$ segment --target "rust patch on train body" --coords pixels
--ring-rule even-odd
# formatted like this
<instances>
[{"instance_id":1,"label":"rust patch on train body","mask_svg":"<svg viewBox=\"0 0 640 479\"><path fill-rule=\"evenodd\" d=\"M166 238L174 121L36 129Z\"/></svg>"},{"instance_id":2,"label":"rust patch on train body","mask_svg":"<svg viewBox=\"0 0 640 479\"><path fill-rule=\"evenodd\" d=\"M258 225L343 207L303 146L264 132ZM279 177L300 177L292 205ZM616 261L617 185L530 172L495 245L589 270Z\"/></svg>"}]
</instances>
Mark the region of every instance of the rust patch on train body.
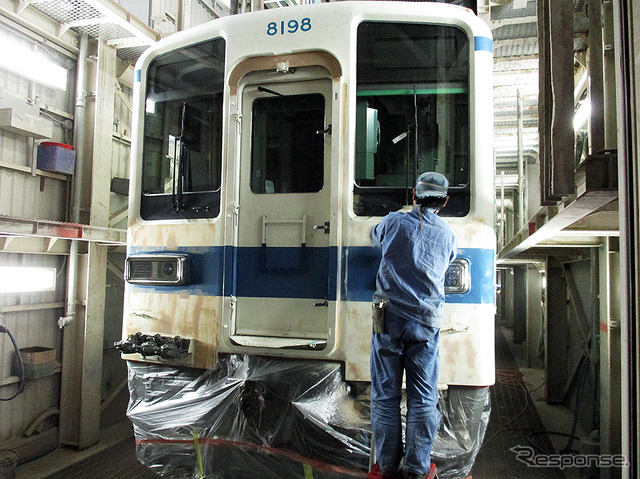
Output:
<instances>
[{"instance_id":1,"label":"rust patch on train body","mask_svg":"<svg viewBox=\"0 0 640 479\"><path fill-rule=\"evenodd\" d=\"M194 340L194 346L186 365L202 368L210 368L215 366L217 359L216 355L218 340L218 313L221 307L221 299L217 297L183 294L164 294L156 292L150 293L135 291L129 291L125 302L123 339L138 332L151 335L158 334L171 337L178 336ZM128 357L127 359L136 359L154 362L164 362L152 357L146 358Z\"/></svg>"},{"instance_id":2,"label":"rust patch on train body","mask_svg":"<svg viewBox=\"0 0 640 479\"><path fill-rule=\"evenodd\" d=\"M128 246L143 247L162 247L168 249L176 249L179 247L206 247L215 244L221 244L221 240L215 242L216 228L216 223L195 223L191 224L188 223L184 224L144 225L136 224L130 227L128 231Z\"/></svg>"}]
</instances>

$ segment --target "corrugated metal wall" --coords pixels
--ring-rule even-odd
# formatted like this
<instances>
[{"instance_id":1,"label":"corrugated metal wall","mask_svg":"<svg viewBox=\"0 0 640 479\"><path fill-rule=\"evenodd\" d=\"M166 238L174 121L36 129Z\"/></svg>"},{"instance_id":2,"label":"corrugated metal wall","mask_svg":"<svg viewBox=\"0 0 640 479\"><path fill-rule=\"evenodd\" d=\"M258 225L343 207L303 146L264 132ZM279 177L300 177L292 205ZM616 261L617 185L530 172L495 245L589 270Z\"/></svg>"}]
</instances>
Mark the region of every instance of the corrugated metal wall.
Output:
<instances>
[{"instance_id":1,"label":"corrugated metal wall","mask_svg":"<svg viewBox=\"0 0 640 479\"><path fill-rule=\"evenodd\" d=\"M37 293L27 293L16 295L0 294L0 320L8 326L20 348L39 346L60 350L61 334L57 326L57 320L63 309L52 307L41 309L28 309L49 303L62 303L64 299L64 276L55 292ZM32 422L51 407L58 407L59 385L59 375L55 374L51 376L29 380L20 396L10 401L0 403L0 441L12 437L21 437ZM0 266L31 266L54 267L59 271L63 271L64 258L52 255L0 254ZM11 365L14 348L7 334L1 334L0 339L0 381L14 376ZM16 390L18 383L12 383L0 388L0 397L5 398L12 396ZM57 360L61 359L58 351Z\"/></svg>"},{"instance_id":2,"label":"corrugated metal wall","mask_svg":"<svg viewBox=\"0 0 640 479\"><path fill-rule=\"evenodd\" d=\"M0 214L16 217L66 221L68 178L60 174L55 177L37 175L32 169L38 142L25 135L0 129ZM0 266L35 266L56 268L58 275L57 290L52 292L14 294L0 293L0 320L8 326L20 348L39 346L56 349L58 361L62 336L56 322L62 311L65 294L65 256L41 254L9 253L0 252ZM50 408L59 406L59 373L43 378L29 380L22 395L11 401L0 403L0 440L22 436L27 427L41 414ZM68 70L68 88L66 92L42 85L4 69L0 69L0 108L30 102L48 106L53 111L73 113L74 70ZM43 46L3 25L0 35L0 42L7 47L43 50L49 59L67 69L75 67L73 61L55 50ZM71 141L70 125L63 116L42 112L39 119L51 122L53 135L49 141L64 143ZM0 334L0 383L13 376L11 364L14 348L7 334ZM0 398L12 396L18 384L13 383L0 387Z\"/></svg>"},{"instance_id":3,"label":"corrugated metal wall","mask_svg":"<svg viewBox=\"0 0 640 479\"><path fill-rule=\"evenodd\" d=\"M0 128L0 214L14 218L67 222L69 218L72 176L45 172L35 169L37 146L41 140L72 144L76 67L74 57L45 46L23 33L1 25L0 45L9 43L46 52L47 57L68 70L68 86L66 92L48 87L0 67L0 108L39 104L39 121L51 122L51 138L36 140L27 135ZM66 249L57 247L53 249L64 254L46 253L46 239L34 240L0 235L0 266L35 266L56 268L58 276L56 291L44 293L0 294L0 320L8 326L20 348L39 346L56 349L56 373L43 378L27 380L24 393L9 402L0 402L0 447L9 439L21 437L34 420L47 410L60 407L60 368L63 332L58 328L58 320L64 313L67 267ZM123 284L121 271L125 253L116 248L109 256L110 260L106 296L103 381L102 394L103 400L118 391L126 375L126 367L117 353L109 349L121 335ZM111 177L129 178L132 86L133 69L122 63L124 72L117 84L114 105ZM12 368L13 346L7 334L0 334L0 398L11 397L17 388L16 376ZM111 192L109 197L110 227L126 229L128 195ZM91 81L87 86L87 132L85 139L91 144L95 87ZM126 419L121 406L116 415L110 414L110 421ZM111 112L100 112L102 124L111 122ZM90 150L84 161L92 163L92 155ZM85 198L87 203L90 187L87 183ZM93 71L95 66L90 60L89 69Z\"/></svg>"},{"instance_id":4,"label":"corrugated metal wall","mask_svg":"<svg viewBox=\"0 0 640 479\"><path fill-rule=\"evenodd\" d=\"M51 20L42 16L43 23L34 22L34 33L30 34L28 24L16 25L8 18L0 17L0 45L43 52L46 57L68 70L66 91L45 86L0 66L0 108L26 108L42 122L49 123L52 133L50 138L35 140L26 134L0 129L0 214L16 219L27 219L65 222L69 221L72 176L38 170L35 165L38 142L45 141L72 144L76 89L76 59L70 48L74 40L58 44L55 35L41 36L42 32L51 30ZM0 320L8 326L20 348L39 346L55 349L57 362L54 374L43 378L27 380L24 393L9 402L0 402L0 447L7 445L6 441L21 437L34 420L47 411L60 407L62 345L63 333L58 326L58 319L65 314L68 239L60 241L52 249L46 238L3 237L0 233L0 266L36 266L56 268L58 277L56 290L51 292L14 294L0 292ZM124 247L112 248L108 255L104 333L104 350L102 376L102 397L103 401L102 426L124 417L122 396L127 397L126 387L122 389L126 375L126 365L111 347L121 334L123 290L122 268L125 256ZM133 67L119 61L113 114L111 168L111 178L125 179L129 177ZM95 81L98 64L94 56L87 64L89 78L86 113L85 158L88 174L83 182L82 205L88 205L93 189L87 181L95 161L91 148L94 140L93 125L103 132L111 122L111 112L95 112L96 89L100 81ZM149 2L148 17L143 19L164 36L176 32L179 12L177 0L154 0ZM13 346L7 334L0 334L0 398L10 397L17 388L17 379L12 367ZM128 197L120 182L119 192L109 192L110 228L126 229ZM183 20L188 28L214 19L209 1L193 1ZM84 208L81 215L83 222L90 212ZM91 55L97 50L93 42L89 49ZM76 340L67 335L65 343ZM105 405L113 400L111 408Z\"/></svg>"},{"instance_id":5,"label":"corrugated metal wall","mask_svg":"<svg viewBox=\"0 0 640 479\"><path fill-rule=\"evenodd\" d=\"M32 175L30 171L19 171L10 167L21 167L30 169L35 157L33 140L27 136L0 129L0 214L30 218L44 218L61 221L65 219L67 181L63 179L43 178ZM64 112L69 112L73 105L71 101L75 81L74 72L70 71L67 92L44 86L4 69L0 69L0 107L17 103L30 101L49 106ZM4 27L0 32L0 44L17 48L33 49L37 43ZM65 143L71 140L69 131L63 127L63 117L41 115L42 120L51 121L53 134L50 141ZM37 46L52 60L66 68L68 59L55 51L42 46Z\"/></svg>"}]
</instances>

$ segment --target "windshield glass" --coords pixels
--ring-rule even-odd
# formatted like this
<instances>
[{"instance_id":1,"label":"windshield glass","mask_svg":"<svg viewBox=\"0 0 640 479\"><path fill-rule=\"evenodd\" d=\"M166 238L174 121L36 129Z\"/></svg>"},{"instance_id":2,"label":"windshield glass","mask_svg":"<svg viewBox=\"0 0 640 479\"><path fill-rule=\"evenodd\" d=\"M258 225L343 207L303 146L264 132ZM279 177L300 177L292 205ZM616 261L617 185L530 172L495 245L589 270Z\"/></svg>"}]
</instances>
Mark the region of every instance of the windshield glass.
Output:
<instances>
[{"instance_id":1,"label":"windshield glass","mask_svg":"<svg viewBox=\"0 0 640 479\"><path fill-rule=\"evenodd\" d=\"M469 210L469 173L470 151L469 116L469 49L466 34L457 27L422 24L364 22L358 28L357 88L354 203L354 212L359 215L383 215L411 203L411 191L419 174L425 171L436 171L446 175L450 183L450 203L441 213L446 216L465 216Z\"/></svg>"},{"instance_id":2,"label":"windshield glass","mask_svg":"<svg viewBox=\"0 0 640 479\"><path fill-rule=\"evenodd\" d=\"M142 217L148 219L177 215L181 217L216 216L219 212L219 194L221 177L222 125L222 104L224 65L224 39L214 40L181 49L159 56L152 61L148 69L144 128Z\"/></svg>"}]
</instances>

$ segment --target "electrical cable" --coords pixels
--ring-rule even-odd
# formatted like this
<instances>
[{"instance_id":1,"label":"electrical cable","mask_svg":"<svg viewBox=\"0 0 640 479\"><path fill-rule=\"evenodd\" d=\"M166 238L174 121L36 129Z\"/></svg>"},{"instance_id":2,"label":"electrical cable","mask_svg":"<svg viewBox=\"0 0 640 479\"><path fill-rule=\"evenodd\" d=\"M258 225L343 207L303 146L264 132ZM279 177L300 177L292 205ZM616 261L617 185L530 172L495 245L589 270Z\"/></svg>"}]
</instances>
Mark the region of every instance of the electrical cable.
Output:
<instances>
[{"instance_id":1,"label":"electrical cable","mask_svg":"<svg viewBox=\"0 0 640 479\"><path fill-rule=\"evenodd\" d=\"M9 398L1 398L0 396L0 401L9 401L13 399L23 392L24 388L25 378L25 373L23 360L18 346L14 337L5 323L0 322L0 333L7 333L12 343L15 350L19 366L19 379L17 391ZM4 316L0 315L0 318L4 318Z\"/></svg>"},{"instance_id":2,"label":"electrical cable","mask_svg":"<svg viewBox=\"0 0 640 479\"><path fill-rule=\"evenodd\" d=\"M575 440L580 441L580 437L576 436L576 432L580 409L588 377L590 362L589 358L585 355L581 360L579 367L579 371L578 384L576 390L576 397L571 431L569 434L553 431L546 430L533 432L528 435L527 439L530 445L544 454L551 454L551 452L545 450L541 447L533 442L532 438L539 435L556 436L569 438L566 444L559 454L564 455L574 453L572 447Z\"/></svg>"},{"instance_id":3,"label":"electrical cable","mask_svg":"<svg viewBox=\"0 0 640 479\"><path fill-rule=\"evenodd\" d=\"M530 427L511 426L520 416L526 413L530 406L529 397L526 386L524 382L522 373L516 370L502 369L496 369L496 380L502 387L524 393L524 405L520 411L507 422L505 426L500 429L484 440L482 446L483 447L495 437L502 433L509 431L515 431L519 430L524 431L531 431Z\"/></svg>"}]
</instances>

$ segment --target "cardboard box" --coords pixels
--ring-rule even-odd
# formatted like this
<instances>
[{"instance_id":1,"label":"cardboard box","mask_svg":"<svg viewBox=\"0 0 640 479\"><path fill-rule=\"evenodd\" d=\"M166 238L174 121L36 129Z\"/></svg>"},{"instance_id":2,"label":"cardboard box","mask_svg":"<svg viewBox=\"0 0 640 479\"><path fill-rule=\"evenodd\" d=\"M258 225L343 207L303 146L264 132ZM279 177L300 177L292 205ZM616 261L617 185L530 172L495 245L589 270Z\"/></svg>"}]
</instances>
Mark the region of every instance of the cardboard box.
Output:
<instances>
[{"instance_id":1,"label":"cardboard box","mask_svg":"<svg viewBox=\"0 0 640 479\"><path fill-rule=\"evenodd\" d=\"M52 375L54 372L56 353L55 349L38 346L20 349L23 362L26 378L38 378ZM13 369L12 374L19 377L19 360L14 352L13 361Z\"/></svg>"}]
</instances>

